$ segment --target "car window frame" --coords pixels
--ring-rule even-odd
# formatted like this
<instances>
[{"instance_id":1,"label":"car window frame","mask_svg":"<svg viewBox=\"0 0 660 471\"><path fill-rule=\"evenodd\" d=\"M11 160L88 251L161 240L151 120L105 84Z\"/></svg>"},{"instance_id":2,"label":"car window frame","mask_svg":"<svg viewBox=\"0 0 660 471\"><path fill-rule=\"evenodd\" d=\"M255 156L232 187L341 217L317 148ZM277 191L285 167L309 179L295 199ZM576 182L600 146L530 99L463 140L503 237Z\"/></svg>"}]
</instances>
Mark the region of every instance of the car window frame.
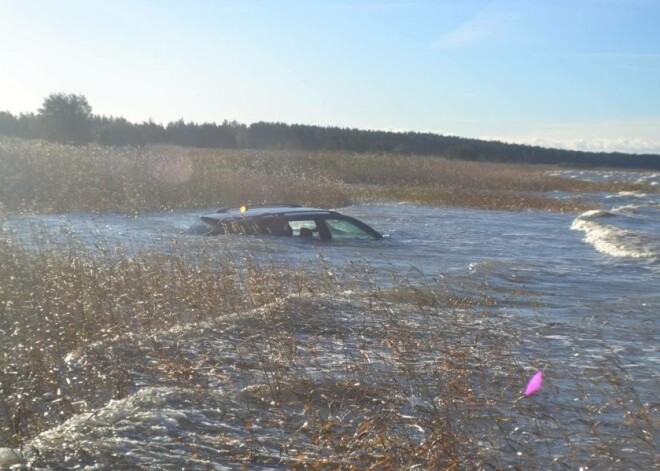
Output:
<instances>
[{"instance_id":1,"label":"car window frame","mask_svg":"<svg viewBox=\"0 0 660 471\"><path fill-rule=\"evenodd\" d=\"M352 224L357 227L368 235L373 239L379 239L383 236L378 232L365 223L357 219L350 216L345 215L338 213L332 213L324 216L324 224L327 232L329 236L329 240L332 240L332 236L331 231L326 222L326 220L332 219L344 221Z\"/></svg>"},{"instance_id":2,"label":"car window frame","mask_svg":"<svg viewBox=\"0 0 660 471\"><path fill-rule=\"evenodd\" d=\"M302 214L292 215L286 215L285 213L284 217L288 222L295 221L314 221L318 230L319 236L317 240L326 241L330 241L332 238L329 230L323 219L327 215L306 215Z\"/></svg>"}]
</instances>

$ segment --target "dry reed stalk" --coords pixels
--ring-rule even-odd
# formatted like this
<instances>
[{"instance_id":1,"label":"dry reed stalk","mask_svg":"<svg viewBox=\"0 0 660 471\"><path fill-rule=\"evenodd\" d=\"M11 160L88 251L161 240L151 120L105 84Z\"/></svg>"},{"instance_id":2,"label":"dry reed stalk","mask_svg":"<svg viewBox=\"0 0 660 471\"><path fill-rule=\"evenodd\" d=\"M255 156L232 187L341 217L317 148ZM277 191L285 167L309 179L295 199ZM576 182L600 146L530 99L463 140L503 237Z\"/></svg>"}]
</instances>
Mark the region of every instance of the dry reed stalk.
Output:
<instances>
[{"instance_id":1,"label":"dry reed stalk","mask_svg":"<svg viewBox=\"0 0 660 471\"><path fill-rule=\"evenodd\" d=\"M647 185L625 183L607 184L564 179L550 175L547 167L468 162L432 157L385 155L359 155L347 153L192 149L170 146L126 147L122 148L90 146L76 147L38 141L0 138L0 201L5 212L45 212L168 209L269 202L295 202L322 207L338 207L367 199L390 199L431 204L514 210L531 208L555 211L586 209L587 205L579 201L560 202L544 193L556 190L586 193L590 192L632 190L659 191Z\"/></svg>"}]
</instances>

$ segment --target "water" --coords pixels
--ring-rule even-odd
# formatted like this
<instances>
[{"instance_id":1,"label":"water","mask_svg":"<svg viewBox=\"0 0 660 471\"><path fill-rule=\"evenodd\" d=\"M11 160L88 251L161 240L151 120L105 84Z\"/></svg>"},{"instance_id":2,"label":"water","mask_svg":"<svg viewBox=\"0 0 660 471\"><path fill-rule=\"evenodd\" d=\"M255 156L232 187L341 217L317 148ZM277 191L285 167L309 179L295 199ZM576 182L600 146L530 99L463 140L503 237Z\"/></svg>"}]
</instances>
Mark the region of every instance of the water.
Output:
<instances>
[{"instance_id":1,"label":"water","mask_svg":"<svg viewBox=\"0 0 660 471\"><path fill-rule=\"evenodd\" d=\"M342 283L360 287L365 274L354 266L371 267L370 279L385 287L406 283L433 285L445 284L461 295L493 299L492 309L514 321L521 336L514 350L519 362L531 372L543 367L549 386L543 406L553 410L555 419L579 437L585 426L573 412L576 402L585 407L605 404L613 390L604 365L613 363L635 388L635 404L626 405L631 411L636 407L648 407L657 421L657 408L660 401L660 339L658 333L658 315L660 308L660 192L624 192L616 194L583 195L603 208L581 214L534 211L512 212L390 204L360 205L342 209L343 213L359 218L387 236L383 240L324 244L271 237L222 236L202 242L251 250L257 257L275 257L295 265L327 263ZM202 238L184 233L208 209L127 216L119 214L69 214L15 218L3 223L0 230L16 234L27 243L39 244L37 234L48 234L50 240L61 241L63 247L73 241L99 250L119 246L128 251L146 248L167 251L174 246L194 256ZM189 404L193 399L171 390L149 389L129 398L118 410L143 408L144 424L156 431L160 427L174 427L159 409L163 404L175 404L179 415L210 418ZM621 411L603 407L597 419L602 423L600 433L622 442L618 450L626 468L652 462L658 446L652 434L650 451L640 451L630 432L623 429ZM655 187L660 184L660 174L616 171L563 171L561 176L588 180L645 182ZM574 463L591 462L592 457L579 457ZM550 451L549 455L567 453L559 449Z\"/></svg>"}]
</instances>

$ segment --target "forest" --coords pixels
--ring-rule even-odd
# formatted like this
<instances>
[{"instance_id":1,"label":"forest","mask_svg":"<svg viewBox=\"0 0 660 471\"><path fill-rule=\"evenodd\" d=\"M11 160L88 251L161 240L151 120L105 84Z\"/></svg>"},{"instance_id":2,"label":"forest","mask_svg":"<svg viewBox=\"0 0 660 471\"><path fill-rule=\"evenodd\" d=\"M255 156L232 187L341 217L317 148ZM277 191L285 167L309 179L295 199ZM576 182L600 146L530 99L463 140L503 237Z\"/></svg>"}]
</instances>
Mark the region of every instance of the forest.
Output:
<instances>
[{"instance_id":1,"label":"forest","mask_svg":"<svg viewBox=\"0 0 660 471\"><path fill-rule=\"evenodd\" d=\"M418 132L394 132L271 122L260 122L245 124L226 120L219 124L186 122L182 119L164 124L149 121L134 123L122 117L111 117L93 114L92 108L84 95L53 93L44 99L42 107L36 112L13 114L7 111L0 111L0 135L77 144L95 143L112 146L141 146L151 144L167 144L204 148L324 151L345 151L358 153L436 156L458 160L557 165L572 167L599 167L660 169L660 155L594 152L549 148Z\"/></svg>"}]
</instances>

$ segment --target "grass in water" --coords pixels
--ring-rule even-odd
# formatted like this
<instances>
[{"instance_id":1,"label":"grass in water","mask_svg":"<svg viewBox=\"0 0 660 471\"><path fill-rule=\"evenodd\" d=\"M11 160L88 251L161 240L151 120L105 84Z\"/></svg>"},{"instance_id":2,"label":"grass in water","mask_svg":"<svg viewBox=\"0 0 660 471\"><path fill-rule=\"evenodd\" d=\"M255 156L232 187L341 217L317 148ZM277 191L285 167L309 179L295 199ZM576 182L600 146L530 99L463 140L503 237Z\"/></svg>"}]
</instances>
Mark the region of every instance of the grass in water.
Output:
<instances>
[{"instance_id":1,"label":"grass in water","mask_svg":"<svg viewBox=\"0 0 660 471\"><path fill-rule=\"evenodd\" d=\"M518 399L531 372L518 363L551 350L539 332L553 336L552 327L503 316L487 285L455 294L447 283L397 279L394 287L377 285L368 266L353 265L352 280L344 280L321 261L303 268L203 239L195 246L133 252L71 244L64 247L35 233L36 243L25 243L8 233L0 241L0 451L10 448L32 469L100 465L122 469L149 464L138 456L165 456L179 467L204 468L215 462L236 466L277 466L294 469L445 469L577 467L652 467L657 453L654 437L654 405L641 400L632 377L620 366L614 353L584 371L560 362L547 375L547 389L562 387L563 395L548 395L547 403ZM558 211L583 209L584 202L556 200L541 194L552 190L585 192L653 189L639 185L587 183L552 177L544 168L451 161L439 158L380 155L183 149L176 147L117 148L79 147L4 138L0 140L0 201L3 213L169 209L282 200L330 208L375 199L514 210L532 208ZM178 425L169 429L162 424L167 412Z\"/></svg>"},{"instance_id":2,"label":"grass in water","mask_svg":"<svg viewBox=\"0 0 660 471\"><path fill-rule=\"evenodd\" d=\"M39 141L0 138L0 209L6 213L29 212L48 212L169 209L270 202L294 202L322 207L339 207L366 200L390 200L429 204L512 210L537 209L556 211L588 210L589 204L579 200L559 200L542 194L553 190L583 192L633 190L658 191L652 187L636 184L607 184L570 180L550 175L547 168L447 160L442 158L387 155L356 155L347 153L193 149L169 146L150 146L142 148L85 146L77 147Z\"/></svg>"},{"instance_id":3,"label":"grass in water","mask_svg":"<svg viewBox=\"0 0 660 471\"><path fill-rule=\"evenodd\" d=\"M601 364L598 371L609 380L598 385L598 397L579 375L561 379L563 389L582 393L582 401L549 405L518 400L529 373L517 363L525 356L523 338L532 337L539 326L518 324L498 313L486 290L475 289L473 297L455 296L446 284L399 280L396 288L383 288L368 280L369 267L364 266L366 284L351 286L339 279L322 261L304 271L270 258L255 259L246 251L221 249L217 242L201 242L194 254L180 247L163 252L126 253L91 250L73 245L55 250L46 239L35 250L8 236L0 244L0 304L3 314L0 326L0 446L20 449L23 462L33 468L96 465L135 466L140 453L156 453L159 447L180 451L161 456L175 460L185 456L189 467L216 462L240 465L352 469L539 467L551 462L570 467L629 459L625 448L634 445L637 463L651 463L655 447L646 434L653 429L650 409L637 401L633 381L613 365ZM178 426L151 439L168 410L177 417ZM118 442L131 443L132 453L117 453Z\"/></svg>"}]
</instances>

